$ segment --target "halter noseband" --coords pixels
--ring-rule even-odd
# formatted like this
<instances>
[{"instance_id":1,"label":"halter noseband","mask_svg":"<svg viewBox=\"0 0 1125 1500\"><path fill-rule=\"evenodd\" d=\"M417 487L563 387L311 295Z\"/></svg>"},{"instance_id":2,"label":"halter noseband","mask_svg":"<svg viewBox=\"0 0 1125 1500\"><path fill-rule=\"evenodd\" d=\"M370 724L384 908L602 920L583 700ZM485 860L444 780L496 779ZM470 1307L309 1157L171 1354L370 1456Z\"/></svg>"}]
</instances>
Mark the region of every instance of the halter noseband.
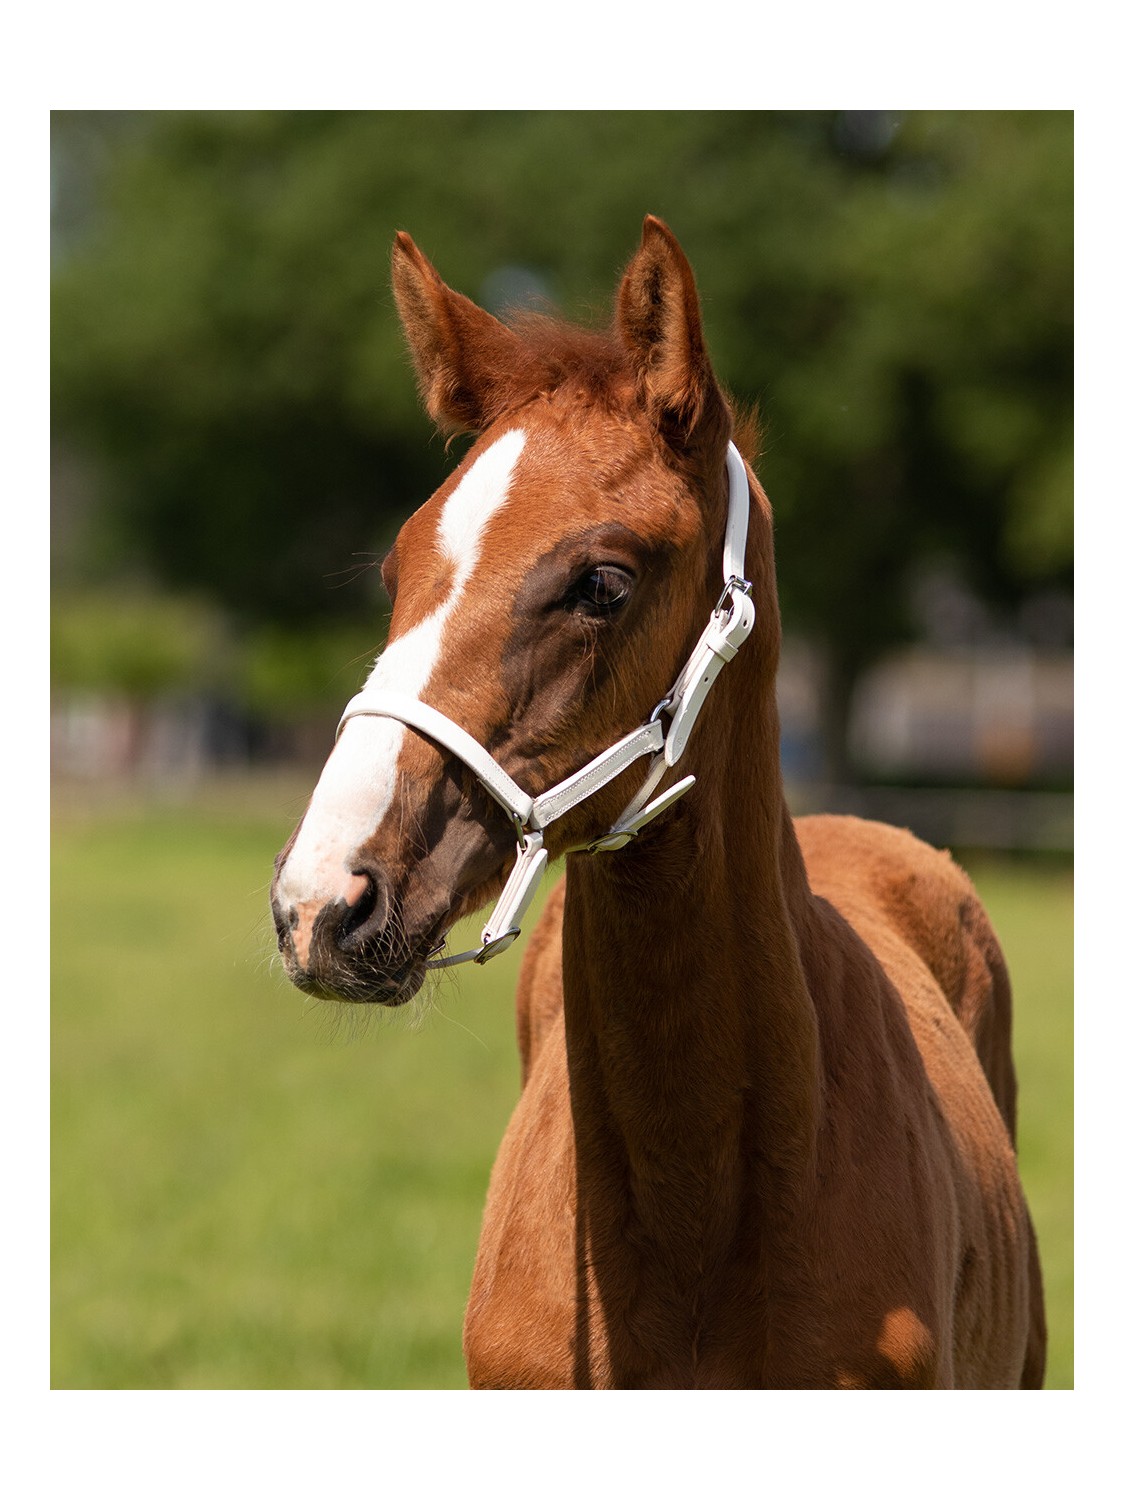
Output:
<instances>
[{"instance_id":1,"label":"halter noseband","mask_svg":"<svg viewBox=\"0 0 1125 1500\"><path fill-rule=\"evenodd\" d=\"M361 716L389 717L406 724L441 745L468 766L513 821L517 843L516 862L482 935L480 947L451 956L430 958L427 968L443 968L470 961L483 963L512 946L549 860L543 837L547 827L608 784L644 754L652 757L645 782L610 830L584 847L590 853L619 849L695 784L689 775L649 801L666 770L679 760L706 696L725 663L732 659L751 631L755 617L750 584L743 575L749 512L749 486L743 460L732 442L727 449L728 511L723 563L725 584L699 641L669 693L655 707L648 723L627 735L557 785L534 799L522 790L483 746L458 724L422 701L388 691L362 689L346 706L337 729L336 739L349 719Z\"/></svg>"}]
</instances>

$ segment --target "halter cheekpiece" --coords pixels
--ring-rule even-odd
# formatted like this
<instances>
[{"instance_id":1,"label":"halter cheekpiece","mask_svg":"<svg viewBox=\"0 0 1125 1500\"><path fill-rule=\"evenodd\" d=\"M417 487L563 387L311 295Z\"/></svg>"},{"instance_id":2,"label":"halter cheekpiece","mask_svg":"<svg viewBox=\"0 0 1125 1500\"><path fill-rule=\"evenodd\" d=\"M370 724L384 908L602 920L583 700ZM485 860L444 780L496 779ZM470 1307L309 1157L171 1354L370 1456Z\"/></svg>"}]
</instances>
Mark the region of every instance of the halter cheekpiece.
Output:
<instances>
[{"instance_id":1,"label":"halter cheekpiece","mask_svg":"<svg viewBox=\"0 0 1125 1500\"><path fill-rule=\"evenodd\" d=\"M725 586L700 638L669 693L656 705L647 723L627 735L551 789L533 798L521 789L477 740L444 714L421 701L390 692L363 689L348 702L337 729L336 739L349 719L361 716L389 717L406 724L447 749L469 767L513 821L517 846L515 865L475 949L445 957L430 956L428 968L443 968L470 961L483 963L510 947L520 934L520 926L549 860L543 837L547 827L608 784L643 755L652 757L645 782L610 830L584 847L592 853L619 849L695 784L690 775L653 798L653 794L667 770L679 761L703 703L720 672L750 634L755 618L751 584L743 575L749 512L749 485L743 460L732 442L727 449L728 511L723 560Z\"/></svg>"}]
</instances>

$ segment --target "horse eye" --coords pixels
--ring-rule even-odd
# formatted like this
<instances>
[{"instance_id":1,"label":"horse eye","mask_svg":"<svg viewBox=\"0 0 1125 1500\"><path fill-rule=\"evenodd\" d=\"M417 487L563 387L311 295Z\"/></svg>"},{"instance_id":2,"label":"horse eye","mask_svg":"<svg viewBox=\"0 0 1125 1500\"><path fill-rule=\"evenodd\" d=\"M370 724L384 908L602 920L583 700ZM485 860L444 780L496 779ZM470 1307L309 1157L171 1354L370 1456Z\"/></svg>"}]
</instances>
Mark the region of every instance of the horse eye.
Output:
<instances>
[{"instance_id":1,"label":"horse eye","mask_svg":"<svg viewBox=\"0 0 1125 1500\"><path fill-rule=\"evenodd\" d=\"M631 591L632 579L623 569L611 566L601 566L590 571L581 577L574 588L572 598L583 612L603 615L610 614L621 608L628 599Z\"/></svg>"}]
</instances>

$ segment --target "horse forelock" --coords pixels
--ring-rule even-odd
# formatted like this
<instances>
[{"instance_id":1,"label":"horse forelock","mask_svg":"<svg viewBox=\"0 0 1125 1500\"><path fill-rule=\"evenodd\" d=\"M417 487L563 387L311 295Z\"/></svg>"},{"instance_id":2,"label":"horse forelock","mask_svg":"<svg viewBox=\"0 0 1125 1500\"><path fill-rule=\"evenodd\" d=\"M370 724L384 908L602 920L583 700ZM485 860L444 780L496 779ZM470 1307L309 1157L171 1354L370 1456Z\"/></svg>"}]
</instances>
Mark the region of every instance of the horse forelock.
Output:
<instances>
[{"instance_id":1,"label":"horse forelock","mask_svg":"<svg viewBox=\"0 0 1125 1500\"><path fill-rule=\"evenodd\" d=\"M508 326L519 339L518 351L512 350L509 378L503 384L503 404L496 405L490 413L493 422L541 396L563 393L612 413L639 420L637 371L615 325L603 328L574 323L545 312L522 310L509 316ZM753 462L761 448L761 420L757 408L742 410L725 391L722 396L733 415L734 437L747 460Z\"/></svg>"}]
</instances>

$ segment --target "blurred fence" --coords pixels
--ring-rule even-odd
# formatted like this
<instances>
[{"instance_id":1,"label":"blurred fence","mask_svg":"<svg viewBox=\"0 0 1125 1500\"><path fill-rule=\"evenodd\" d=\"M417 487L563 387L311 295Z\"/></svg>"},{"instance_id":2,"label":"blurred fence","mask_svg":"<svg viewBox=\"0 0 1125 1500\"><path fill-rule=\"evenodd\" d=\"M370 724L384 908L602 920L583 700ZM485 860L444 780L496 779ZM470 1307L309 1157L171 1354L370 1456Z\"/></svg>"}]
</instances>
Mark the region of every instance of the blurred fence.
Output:
<instances>
[{"instance_id":1,"label":"blurred fence","mask_svg":"<svg viewBox=\"0 0 1125 1500\"><path fill-rule=\"evenodd\" d=\"M984 649L944 651L919 646L889 657L864 677L853 705L850 739L854 759L881 777L900 775L948 781L955 778L987 781L1009 786L1071 780L1073 773L1073 662L1071 652L1042 652L1018 643Z\"/></svg>"},{"instance_id":2,"label":"blurred fence","mask_svg":"<svg viewBox=\"0 0 1125 1500\"><path fill-rule=\"evenodd\" d=\"M1002 852L1073 853L1074 841L1073 794L1021 789L870 786L832 787L800 783L788 786L788 800L794 813L825 812L848 814L908 828L920 838L938 847Z\"/></svg>"},{"instance_id":3,"label":"blurred fence","mask_svg":"<svg viewBox=\"0 0 1125 1500\"><path fill-rule=\"evenodd\" d=\"M330 752L335 721L326 713L279 722L249 712L236 703L206 695L173 695L141 703L119 696L86 692L56 692L51 707L52 779L88 785L128 785L153 790L189 787L222 771L247 771L266 766L289 765L314 770Z\"/></svg>"},{"instance_id":4,"label":"blurred fence","mask_svg":"<svg viewBox=\"0 0 1125 1500\"><path fill-rule=\"evenodd\" d=\"M856 785L827 785L819 752L819 670L815 655L799 642L788 642L777 689L783 729L782 753L789 801L794 813L821 811L853 814L907 827L926 840L947 848L1071 853L1073 849L1074 710L1072 652L1046 651L1011 642L987 647L951 649L917 646L888 656L861 679L853 701L849 732L852 760L862 774Z\"/></svg>"},{"instance_id":5,"label":"blurred fence","mask_svg":"<svg viewBox=\"0 0 1125 1500\"><path fill-rule=\"evenodd\" d=\"M787 643L777 689L782 722L782 758L789 800L794 812L829 811L855 814L906 827L941 847L1066 853L1073 850L1073 662L1070 654L1012 647L951 651L917 647L886 659L861 679L854 701L849 738L858 775L850 786L826 785L820 753L821 676L815 654L795 640ZM321 706L283 719L251 713L237 703L205 694L167 695L142 704L123 696L58 691L52 707L52 771L57 781L180 791L224 771L250 772L267 767L299 767L312 781L331 748L335 710Z\"/></svg>"}]
</instances>

